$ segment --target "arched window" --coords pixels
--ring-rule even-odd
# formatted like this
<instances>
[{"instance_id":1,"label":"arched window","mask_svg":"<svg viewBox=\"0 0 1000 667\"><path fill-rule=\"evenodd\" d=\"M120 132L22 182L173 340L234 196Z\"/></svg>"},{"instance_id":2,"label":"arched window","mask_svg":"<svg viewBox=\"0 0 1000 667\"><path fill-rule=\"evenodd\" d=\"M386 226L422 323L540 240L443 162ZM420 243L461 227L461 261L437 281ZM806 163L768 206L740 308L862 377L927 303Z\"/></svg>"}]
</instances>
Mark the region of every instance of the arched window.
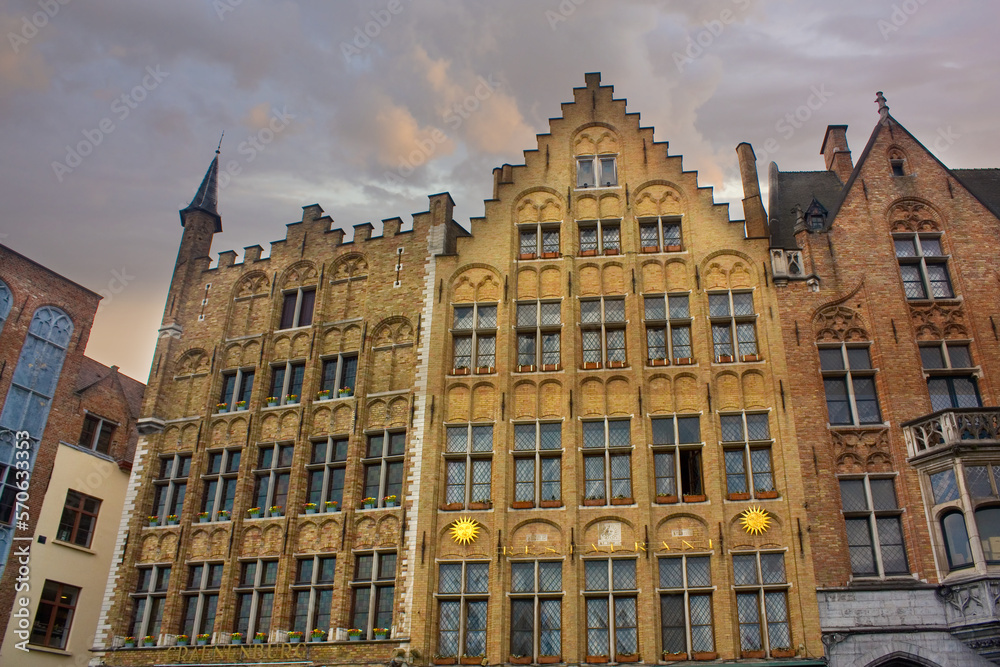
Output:
<instances>
[{"instance_id":1,"label":"arched window","mask_svg":"<svg viewBox=\"0 0 1000 667\"><path fill-rule=\"evenodd\" d=\"M957 510L945 514L941 520L942 531L950 570L954 570L972 566L973 561L966 524L963 514Z\"/></svg>"},{"instance_id":2,"label":"arched window","mask_svg":"<svg viewBox=\"0 0 1000 667\"><path fill-rule=\"evenodd\" d=\"M996 506L978 508L975 513L976 522L984 554L988 563L1000 563L1000 507Z\"/></svg>"},{"instance_id":3,"label":"arched window","mask_svg":"<svg viewBox=\"0 0 1000 667\"><path fill-rule=\"evenodd\" d=\"M2 331L4 323L11 309L12 301L12 295L7 285L0 279L0 333Z\"/></svg>"}]
</instances>

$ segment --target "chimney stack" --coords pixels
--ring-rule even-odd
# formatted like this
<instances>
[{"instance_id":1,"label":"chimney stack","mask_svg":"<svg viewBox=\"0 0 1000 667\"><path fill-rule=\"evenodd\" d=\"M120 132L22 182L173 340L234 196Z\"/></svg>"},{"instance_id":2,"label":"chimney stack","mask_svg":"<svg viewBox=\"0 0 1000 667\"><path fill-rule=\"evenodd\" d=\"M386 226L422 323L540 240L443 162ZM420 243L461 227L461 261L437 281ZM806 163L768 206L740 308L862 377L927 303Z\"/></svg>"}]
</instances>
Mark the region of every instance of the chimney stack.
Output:
<instances>
[{"instance_id":1,"label":"chimney stack","mask_svg":"<svg viewBox=\"0 0 1000 667\"><path fill-rule=\"evenodd\" d=\"M847 125L829 125L821 149L821 153L825 159L826 169L835 173L843 184L847 182L853 170L851 154L846 137Z\"/></svg>"},{"instance_id":2,"label":"chimney stack","mask_svg":"<svg viewBox=\"0 0 1000 667\"><path fill-rule=\"evenodd\" d=\"M736 148L741 175L744 194L743 204L747 238L769 238L769 229L766 214L761 200L758 176L756 165L756 156L750 143L742 142Z\"/></svg>"}]
</instances>

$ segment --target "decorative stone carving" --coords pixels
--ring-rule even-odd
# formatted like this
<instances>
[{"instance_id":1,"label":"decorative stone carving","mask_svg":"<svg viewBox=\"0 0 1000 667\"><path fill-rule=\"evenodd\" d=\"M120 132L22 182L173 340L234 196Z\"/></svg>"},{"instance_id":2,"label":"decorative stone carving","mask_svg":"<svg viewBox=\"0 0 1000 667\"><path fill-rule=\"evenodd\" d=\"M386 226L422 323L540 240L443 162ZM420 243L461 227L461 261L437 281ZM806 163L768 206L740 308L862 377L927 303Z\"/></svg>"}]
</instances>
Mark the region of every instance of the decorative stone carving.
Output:
<instances>
[{"instance_id":1,"label":"decorative stone carving","mask_svg":"<svg viewBox=\"0 0 1000 667\"><path fill-rule=\"evenodd\" d=\"M859 313L847 307L834 305L820 310L815 316L813 321L816 332L816 342L850 342L871 340L865 328L864 323Z\"/></svg>"},{"instance_id":2,"label":"decorative stone carving","mask_svg":"<svg viewBox=\"0 0 1000 667\"><path fill-rule=\"evenodd\" d=\"M941 231L940 217L930 206L915 200L903 200L891 206L887 214L892 232Z\"/></svg>"},{"instance_id":3,"label":"decorative stone carving","mask_svg":"<svg viewBox=\"0 0 1000 667\"><path fill-rule=\"evenodd\" d=\"M838 474L845 474L869 472L888 472L893 470L892 460L889 450L889 438L887 429L875 430L837 430L831 432Z\"/></svg>"},{"instance_id":4,"label":"decorative stone carving","mask_svg":"<svg viewBox=\"0 0 1000 667\"><path fill-rule=\"evenodd\" d=\"M951 306L934 303L926 306L910 304L912 322L918 340L938 340L952 338L965 339L970 337L966 325L966 321L963 308L961 304Z\"/></svg>"}]
</instances>

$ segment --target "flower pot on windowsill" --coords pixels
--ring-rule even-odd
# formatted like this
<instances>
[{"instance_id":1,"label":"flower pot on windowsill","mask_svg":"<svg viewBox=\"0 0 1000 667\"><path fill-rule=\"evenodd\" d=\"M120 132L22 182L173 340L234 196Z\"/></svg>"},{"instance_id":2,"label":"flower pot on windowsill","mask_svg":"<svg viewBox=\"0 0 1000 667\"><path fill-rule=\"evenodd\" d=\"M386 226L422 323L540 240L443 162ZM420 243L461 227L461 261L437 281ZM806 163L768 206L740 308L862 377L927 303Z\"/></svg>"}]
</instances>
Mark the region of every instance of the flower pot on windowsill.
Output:
<instances>
[{"instance_id":1,"label":"flower pot on windowsill","mask_svg":"<svg viewBox=\"0 0 1000 667\"><path fill-rule=\"evenodd\" d=\"M668 245L664 246L664 252L680 252L683 248L679 245Z\"/></svg>"},{"instance_id":2,"label":"flower pot on windowsill","mask_svg":"<svg viewBox=\"0 0 1000 667\"><path fill-rule=\"evenodd\" d=\"M602 664L608 662L608 656L604 655L587 655L585 661L586 663L595 664Z\"/></svg>"},{"instance_id":3,"label":"flower pot on windowsill","mask_svg":"<svg viewBox=\"0 0 1000 667\"><path fill-rule=\"evenodd\" d=\"M267 401L267 406L270 407L276 407L278 404L278 402L276 401Z\"/></svg>"},{"instance_id":4,"label":"flower pot on windowsill","mask_svg":"<svg viewBox=\"0 0 1000 667\"><path fill-rule=\"evenodd\" d=\"M655 253L659 251L659 247L657 246L643 246L642 248L642 252L645 253Z\"/></svg>"},{"instance_id":5,"label":"flower pot on windowsill","mask_svg":"<svg viewBox=\"0 0 1000 667\"><path fill-rule=\"evenodd\" d=\"M478 501L474 502L470 502L468 506L468 510L486 510L490 509L491 505L491 501Z\"/></svg>"},{"instance_id":6,"label":"flower pot on windowsill","mask_svg":"<svg viewBox=\"0 0 1000 667\"><path fill-rule=\"evenodd\" d=\"M460 664L465 665L479 665L483 662L484 656L463 656L460 661Z\"/></svg>"},{"instance_id":7,"label":"flower pot on windowsill","mask_svg":"<svg viewBox=\"0 0 1000 667\"><path fill-rule=\"evenodd\" d=\"M388 633L373 633L374 639L377 640L384 640L388 639Z\"/></svg>"},{"instance_id":8,"label":"flower pot on windowsill","mask_svg":"<svg viewBox=\"0 0 1000 667\"><path fill-rule=\"evenodd\" d=\"M520 253L519 255L519 259L522 260L531 260L535 259L536 255L535 253Z\"/></svg>"},{"instance_id":9,"label":"flower pot on windowsill","mask_svg":"<svg viewBox=\"0 0 1000 667\"><path fill-rule=\"evenodd\" d=\"M757 354L747 354L741 356L741 361L746 362L754 362L762 360L761 355Z\"/></svg>"},{"instance_id":10,"label":"flower pot on windowsill","mask_svg":"<svg viewBox=\"0 0 1000 667\"><path fill-rule=\"evenodd\" d=\"M561 370L561 365L557 363L558 364L542 364L542 371L557 371Z\"/></svg>"},{"instance_id":11,"label":"flower pot on windowsill","mask_svg":"<svg viewBox=\"0 0 1000 667\"><path fill-rule=\"evenodd\" d=\"M610 248L604 250L604 254L607 256L615 256L619 254L620 250L616 248Z\"/></svg>"},{"instance_id":12,"label":"flower pot on windowsill","mask_svg":"<svg viewBox=\"0 0 1000 667\"><path fill-rule=\"evenodd\" d=\"M666 495L656 495L656 504L673 504L677 503L679 499L677 495Z\"/></svg>"},{"instance_id":13,"label":"flower pot on windowsill","mask_svg":"<svg viewBox=\"0 0 1000 667\"><path fill-rule=\"evenodd\" d=\"M592 256L596 256L597 252L596 249L592 249L594 250L582 250L579 252L579 256L586 257Z\"/></svg>"},{"instance_id":14,"label":"flower pot on windowsill","mask_svg":"<svg viewBox=\"0 0 1000 667\"><path fill-rule=\"evenodd\" d=\"M583 367L584 371L585 370L601 369L601 362L584 362Z\"/></svg>"},{"instance_id":15,"label":"flower pot on windowsill","mask_svg":"<svg viewBox=\"0 0 1000 667\"><path fill-rule=\"evenodd\" d=\"M639 655L636 653L628 654L616 653L616 661L620 663L630 663L639 662Z\"/></svg>"},{"instance_id":16,"label":"flower pot on windowsill","mask_svg":"<svg viewBox=\"0 0 1000 667\"><path fill-rule=\"evenodd\" d=\"M292 644L297 644L302 642L302 637L288 637L288 642Z\"/></svg>"},{"instance_id":17,"label":"flower pot on windowsill","mask_svg":"<svg viewBox=\"0 0 1000 667\"><path fill-rule=\"evenodd\" d=\"M562 501L557 499L552 499L548 500L540 500L540 508L558 508L563 506Z\"/></svg>"},{"instance_id":18,"label":"flower pot on windowsill","mask_svg":"<svg viewBox=\"0 0 1000 667\"><path fill-rule=\"evenodd\" d=\"M666 662L684 661L688 659L688 654L684 652L676 653L666 653L666 652L662 654L662 660Z\"/></svg>"},{"instance_id":19,"label":"flower pot on windowsill","mask_svg":"<svg viewBox=\"0 0 1000 667\"><path fill-rule=\"evenodd\" d=\"M517 372L534 372L536 369L535 365L517 365Z\"/></svg>"},{"instance_id":20,"label":"flower pot on windowsill","mask_svg":"<svg viewBox=\"0 0 1000 667\"><path fill-rule=\"evenodd\" d=\"M196 645L199 646L207 646L208 644L208 640L206 639L197 639L196 641Z\"/></svg>"},{"instance_id":21,"label":"flower pot on windowsill","mask_svg":"<svg viewBox=\"0 0 1000 667\"><path fill-rule=\"evenodd\" d=\"M698 661L705 661L714 660L718 658L718 652L696 651L692 653L692 659Z\"/></svg>"},{"instance_id":22,"label":"flower pot on windowsill","mask_svg":"<svg viewBox=\"0 0 1000 667\"><path fill-rule=\"evenodd\" d=\"M695 362L692 357L680 357L673 360L674 365L691 365Z\"/></svg>"},{"instance_id":23,"label":"flower pot on windowsill","mask_svg":"<svg viewBox=\"0 0 1000 667\"><path fill-rule=\"evenodd\" d=\"M530 509L535 507L534 501L512 501L512 509Z\"/></svg>"},{"instance_id":24,"label":"flower pot on windowsill","mask_svg":"<svg viewBox=\"0 0 1000 667\"><path fill-rule=\"evenodd\" d=\"M608 366L610 368L623 368L627 366L627 362L623 361L609 361Z\"/></svg>"},{"instance_id":25,"label":"flower pot on windowsill","mask_svg":"<svg viewBox=\"0 0 1000 667\"><path fill-rule=\"evenodd\" d=\"M128 649L132 648L136 648L136 642L134 641L125 641L122 647Z\"/></svg>"},{"instance_id":26,"label":"flower pot on windowsill","mask_svg":"<svg viewBox=\"0 0 1000 667\"><path fill-rule=\"evenodd\" d=\"M768 491L755 491L755 497L758 499L771 499L778 498L779 493L775 490Z\"/></svg>"},{"instance_id":27,"label":"flower pot on windowsill","mask_svg":"<svg viewBox=\"0 0 1000 667\"><path fill-rule=\"evenodd\" d=\"M702 494L683 494L683 502L688 503L705 502L707 499L706 495Z\"/></svg>"},{"instance_id":28,"label":"flower pot on windowsill","mask_svg":"<svg viewBox=\"0 0 1000 667\"><path fill-rule=\"evenodd\" d=\"M362 640L362 636L360 635L350 635L349 638L350 641L360 641Z\"/></svg>"},{"instance_id":29,"label":"flower pot on windowsill","mask_svg":"<svg viewBox=\"0 0 1000 667\"><path fill-rule=\"evenodd\" d=\"M771 658L791 658L796 657L797 654L796 649L788 648L771 648Z\"/></svg>"},{"instance_id":30,"label":"flower pot on windowsill","mask_svg":"<svg viewBox=\"0 0 1000 667\"><path fill-rule=\"evenodd\" d=\"M491 366L478 366L477 369L477 374L490 374L495 372L495 367Z\"/></svg>"},{"instance_id":31,"label":"flower pot on windowsill","mask_svg":"<svg viewBox=\"0 0 1000 667\"><path fill-rule=\"evenodd\" d=\"M467 367L457 368L453 369L453 375L470 375L471 369Z\"/></svg>"},{"instance_id":32,"label":"flower pot on windowsill","mask_svg":"<svg viewBox=\"0 0 1000 667\"><path fill-rule=\"evenodd\" d=\"M561 662L561 655L539 655L537 662L540 664L555 664Z\"/></svg>"},{"instance_id":33,"label":"flower pot on windowsill","mask_svg":"<svg viewBox=\"0 0 1000 667\"><path fill-rule=\"evenodd\" d=\"M745 501L750 499L750 494L746 492L742 493L727 493L727 500L734 501Z\"/></svg>"},{"instance_id":34,"label":"flower pot on windowsill","mask_svg":"<svg viewBox=\"0 0 1000 667\"><path fill-rule=\"evenodd\" d=\"M522 665L528 665L532 663L532 656L521 656L517 657L513 656L509 656L509 661L511 664Z\"/></svg>"},{"instance_id":35,"label":"flower pot on windowsill","mask_svg":"<svg viewBox=\"0 0 1000 667\"><path fill-rule=\"evenodd\" d=\"M606 499L604 498L584 498L583 503L584 506L602 506L607 504Z\"/></svg>"},{"instance_id":36,"label":"flower pot on windowsill","mask_svg":"<svg viewBox=\"0 0 1000 667\"><path fill-rule=\"evenodd\" d=\"M433 657L433 664L438 665L455 665L457 661L457 658L453 656L442 656L438 657Z\"/></svg>"},{"instance_id":37,"label":"flower pot on windowsill","mask_svg":"<svg viewBox=\"0 0 1000 667\"><path fill-rule=\"evenodd\" d=\"M143 642L143 646L146 647L154 647L157 645L156 644L155 640L144 640Z\"/></svg>"},{"instance_id":38,"label":"flower pot on windowsill","mask_svg":"<svg viewBox=\"0 0 1000 667\"><path fill-rule=\"evenodd\" d=\"M199 516L198 518L198 522L201 523L206 523L210 522L210 517L206 516Z\"/></svg>"},{"instance_id":39,"label":"flower pot on windowsill","mask_svg":"<svg viewBox=\"0 0 1000 667\"><path fill-rule=\"evenodd\" d=\"M752 651L741 651L741 658L752 658L759 659L765 657L765 651L761 650L756 650Z\"/></svg>"},{"instance_id":40,"label":"flower pot on windowsill","mask_svg":"<svg viewBox=\"0 0 1000 667\"><path fill-rule=\"evenodd\" d=\"M439 509L443 511L458 511L464 509L464 504L460 502L456 502L454 503L444 503L439 506Z\"/></svg>"},{"instance_id":41,"label":"flower pot on windowsill","mask_svg":"<svg viewBox=\"0 0 1000 667\"><path fill-rule=\"evenodd\" d=\"M657 359L649 359L647 363L651 366L666 366L668 363L667 359L659 358Z\"/></svg>"},{"instance_id":42,"label":"flower pot on windowsill","mask_svg":"<svg viewBox=\"0 0 1000 667\"><path fill-rule=\"evenodd\" d=\"M544 252L540 255L542 259L555 259L559 257L559 252L555 251L550 252Z\"/></svg>"},{"instance_id":43,"label":"flower pot on windowsill","mask_svg":"<svg viewBox=\"0 0 1000 667\"><path fill-rule=\"evenodd\" d=\"M734 361L733 355L717 355L717 363L730 363Z\"/></svg>"},{"instance_id":44,"label":"flower pot on windowsill","mask_svg":"<svg viewBox=\"0 0 1000 667\"><path fill-rule=\"evenodd\" d=\"M624 498L612 498L611 503L613 505L629 505L634 504L634 499L631 497Z\"/></svg>"}]
</instances>

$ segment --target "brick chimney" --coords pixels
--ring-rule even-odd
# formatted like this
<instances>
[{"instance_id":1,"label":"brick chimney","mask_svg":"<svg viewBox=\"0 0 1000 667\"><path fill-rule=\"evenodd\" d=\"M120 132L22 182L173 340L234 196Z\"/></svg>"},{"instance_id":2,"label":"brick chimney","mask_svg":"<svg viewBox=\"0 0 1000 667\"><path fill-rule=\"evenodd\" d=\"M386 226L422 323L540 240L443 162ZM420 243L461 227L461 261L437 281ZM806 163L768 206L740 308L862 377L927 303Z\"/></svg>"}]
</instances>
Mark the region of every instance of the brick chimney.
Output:
<instances>
[{"instance_id":1,"label":"brick chimney","mask_svg":"<svg viewBox=\"0 0 1000 667\"><path fill-rule=\"evenodd\" d=\"M756 158L752 147L749 143L743 142L736 147L744 194L743 205L747 238L768 238L769 230L767 216L762 204L759 186L759 180L756 165Z\"/></svg>"},{"instance_id":2,"label":"brick chimney","mask_svg":"<svg viewBox=\"0 0 1000 667\"><path fill-rule=\"evenodd\" d=\"M846 137L847 125L829 125L821 149L821 153L825 159L826 169L835 173L843 184L847 182L853 170L851 154Z\"/></svg>"}]
</instances>

